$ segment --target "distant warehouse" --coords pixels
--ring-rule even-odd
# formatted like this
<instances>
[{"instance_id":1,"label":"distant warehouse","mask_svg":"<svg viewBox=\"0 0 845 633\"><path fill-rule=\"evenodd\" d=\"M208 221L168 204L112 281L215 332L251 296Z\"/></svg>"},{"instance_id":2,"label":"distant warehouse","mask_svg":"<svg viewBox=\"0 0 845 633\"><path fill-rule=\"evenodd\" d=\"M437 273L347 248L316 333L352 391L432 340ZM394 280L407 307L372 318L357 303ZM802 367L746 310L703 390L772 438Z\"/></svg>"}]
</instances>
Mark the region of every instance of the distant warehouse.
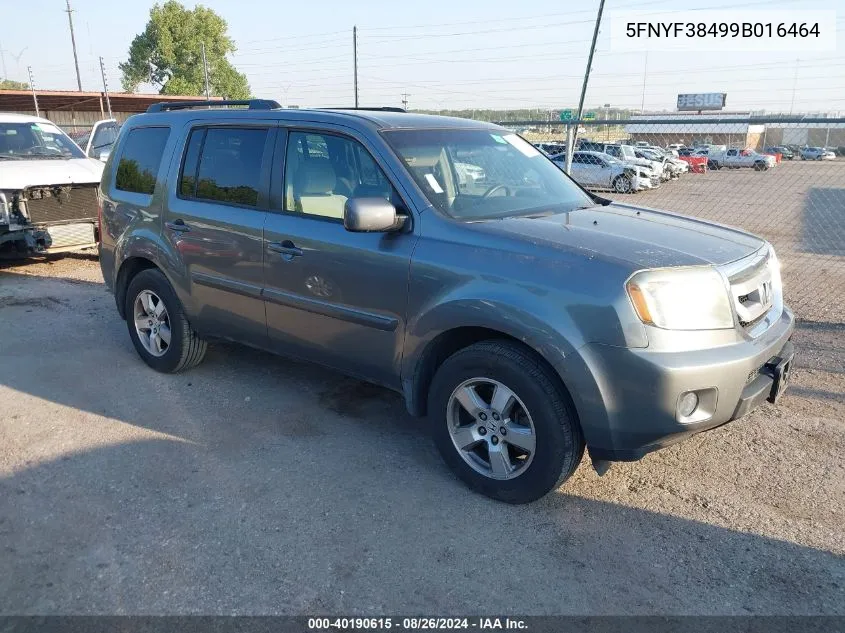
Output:
<instances>
[{"instance_id":1,"label":"distant warehouse","mask_svg":"<svg viewBox=\"0 0 845 633\"><path fill-rule=\"evenodd\" d=\"M625 131L633 141L644 141L654 144L663 145L678 143L691 146L697 143L723 145L750 148L762 148L765 125L748 124L749 112L728 112L709 113L700 115L686 112L643 115L635 115L630 118L637 122L626 125ZM665 121L677 119L678 123L647 123L656 120ZM691 123L696 119L700 119L718 122L700 123Z\"/></svg>"},{"instance_id":2,"label":"distant warehouse","mask_svg":"<svg viewBox=\"0 0 845 633\"><path fill-rule=\"evenodd\" d=\"M790 123L771 121L765 123L749 122L749 118L762 118L747 112L716 112L700 114L681 112L631 116L634 122L625 126L625 132L632 141L644 141L651 144L664 145L678 143L691 146L695 144L712 144L761 150L763 147L781 145L836 147L845 146L845 123ZM661 123L647 123L650 121L661 121ZM697 123L696 119L708 122Z\"/></svg>"}]
</instances>

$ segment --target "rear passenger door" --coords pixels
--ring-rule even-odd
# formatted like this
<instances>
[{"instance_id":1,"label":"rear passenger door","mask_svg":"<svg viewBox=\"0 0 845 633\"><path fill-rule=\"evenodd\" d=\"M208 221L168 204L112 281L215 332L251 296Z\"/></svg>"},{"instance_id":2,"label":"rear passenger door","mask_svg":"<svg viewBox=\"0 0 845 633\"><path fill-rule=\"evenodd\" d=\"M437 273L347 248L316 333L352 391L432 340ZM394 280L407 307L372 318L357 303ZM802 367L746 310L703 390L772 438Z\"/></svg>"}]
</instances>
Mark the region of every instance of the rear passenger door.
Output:
<instances>
[{"instance_id":1,"label":"rear passenger door","mask_svg":"<svg viewBox=\"0 0 845 633\"><path fill-rule=\"evenodd\" d=\"M398 387L408 289L410 257L416 238L412 214L362 139L327 129L291 129L286 134L280 130L273 168L273 207L265 226L265 291L268 330L272 346L280 352L313 360L386 386ZM345 231L342 217L346 200L356 197L385 197L409 216L405 232L379 233L356 233Z\"/></svg>"},{"instance_id":2,"label":"rear passenger door","mask_svg":"<svg viewBox=\"0 0 845 633\"><path fill-rule=\"evenodd\" d=\"M263 285L263 232L269 201L269 170L276 132L275 122L247 121L241 119L234 123L195 123L188 128L183 149L172 167L163 231L179 270L190 288L189 307L195 328L200 332L265 347L267 343L266 320L261 292Z\"/></svg>"}]
</instances>

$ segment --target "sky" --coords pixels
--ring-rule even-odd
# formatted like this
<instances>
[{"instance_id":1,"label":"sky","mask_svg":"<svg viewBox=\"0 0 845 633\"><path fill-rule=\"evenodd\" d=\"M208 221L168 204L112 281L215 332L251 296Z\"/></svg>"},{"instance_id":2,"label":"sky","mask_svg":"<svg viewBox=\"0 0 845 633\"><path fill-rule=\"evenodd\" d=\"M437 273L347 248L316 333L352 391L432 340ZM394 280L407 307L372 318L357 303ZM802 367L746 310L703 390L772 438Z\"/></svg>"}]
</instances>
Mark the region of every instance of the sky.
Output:
<instances>
[{"instance_id":1,"label":"sky","mask_svg":"<svg viewBox=\"0 0 845 633\"><path fill-rule=\"evenodd\" d=\"M410 109L447 109L562 108L577 105L599 0L534 0L526 5L512 0L428 0L424 2L377 2L373 0L298 2L277 2L254 0L207 0L203 3L225 18L239 50L230 59L248 77L254 96L276 99L284 105L313 106L345 106L353 104L353 25L358 27L359 102L363 105L401 106L404 92ZM711 0L697 4L672 0L607 0L585 104L588 110L610 107L673 111L678 93L727 92L727 110L738 111L845 113L845 0ZM769 9L796 10L823 9L836 11L836 50L820 52L624 52L611 49L609 20L614 10L666 11L697 6L711 10L740 8L758 13L764 22ZM3 28L0 32L0 44L8 78L27 81L27 66L31 66L38 89L77 89L65 0L0 0ZM119 63L125 60L131 40L145 27L153 1L71 0L83 90L102 90L98 58L103 56L110 91L120 91Z\"/></svg>"}]
</instances>

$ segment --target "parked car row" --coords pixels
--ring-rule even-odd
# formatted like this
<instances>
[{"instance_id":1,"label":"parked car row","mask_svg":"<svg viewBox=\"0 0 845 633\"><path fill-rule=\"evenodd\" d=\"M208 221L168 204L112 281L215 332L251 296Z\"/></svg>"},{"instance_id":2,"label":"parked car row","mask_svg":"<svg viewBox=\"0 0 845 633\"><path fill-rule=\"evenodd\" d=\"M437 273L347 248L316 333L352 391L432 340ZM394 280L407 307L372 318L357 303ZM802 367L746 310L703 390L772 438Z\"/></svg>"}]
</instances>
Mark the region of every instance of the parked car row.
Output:
<instances>
[{"instance_id":1,"label":"parked car row","mask_svg":"<svg viewBox=\"0 0 845 633\"><path fill-rule=\"evenodd\" d=\"M580 184L586 188L596 190L609 190L619 193L632 193L643 190L659 188L661 184L678 178L692 169L688 161L679 158L670 151L654 146L643 145L635 146L624 144L581 141L572 157L570 175ZM536 146L545 153L561 168L565 168L566 158L565 145L554 143L541 143Z\"/></svg>"}]
</instances>

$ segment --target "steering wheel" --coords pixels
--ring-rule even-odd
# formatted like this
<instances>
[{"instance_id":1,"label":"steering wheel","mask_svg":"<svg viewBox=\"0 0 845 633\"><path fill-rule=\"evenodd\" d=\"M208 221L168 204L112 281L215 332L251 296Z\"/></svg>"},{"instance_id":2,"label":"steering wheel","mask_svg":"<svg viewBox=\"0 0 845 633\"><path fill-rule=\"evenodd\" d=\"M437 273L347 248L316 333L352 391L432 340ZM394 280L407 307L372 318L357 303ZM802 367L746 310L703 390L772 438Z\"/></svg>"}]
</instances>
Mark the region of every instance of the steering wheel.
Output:
<instances>
[{"instance_id":1,"label":"steering wheel","mask_svg":"<svg viewBox=\"0 0 845 633\"><path fill-rule=\"evenodd\" d=\"M498 184L491 187L482 195L482 199L486 199L492 196L496 192L500 190L504 190L506 192L506 196L511 196L511 191L507 186L502 184Z\"/></svg>"}]
</instances>

